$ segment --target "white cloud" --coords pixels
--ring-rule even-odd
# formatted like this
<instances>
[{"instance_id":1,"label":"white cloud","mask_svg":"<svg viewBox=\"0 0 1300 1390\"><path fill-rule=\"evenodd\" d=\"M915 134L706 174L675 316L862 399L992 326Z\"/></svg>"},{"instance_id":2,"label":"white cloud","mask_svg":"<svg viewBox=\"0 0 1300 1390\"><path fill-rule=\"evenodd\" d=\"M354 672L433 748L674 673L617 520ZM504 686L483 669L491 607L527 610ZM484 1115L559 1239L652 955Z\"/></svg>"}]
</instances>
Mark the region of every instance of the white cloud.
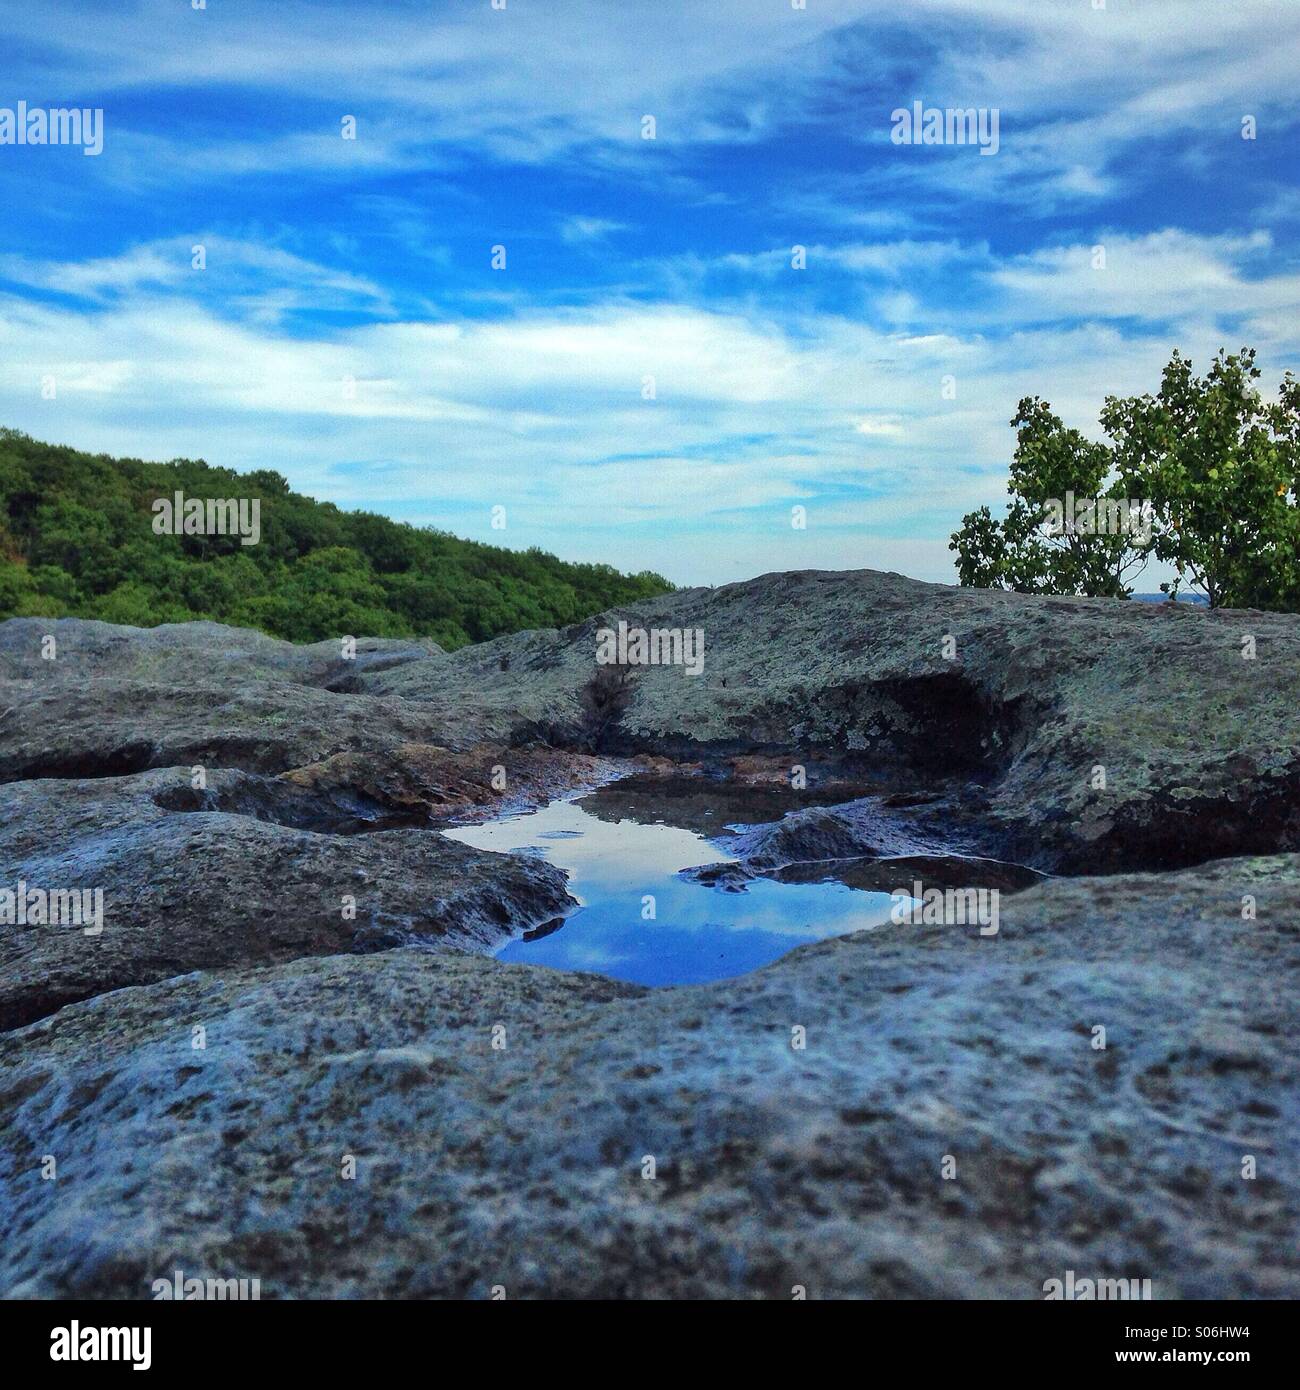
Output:
<instances>
[{"instance_id":1,"label":"white cloud","mask_svg":"<svg viewBox=\"0 0 1300 1390\"><path fill-rule=\"evenodd\" d=\"M998 106L1004 115L1000 156L974 162L931 159L898 165L898 178L1006 198L1027 182L1041 199L1089 200L1116 190L1116 156L1172 132L1198 143L1219 144L1248 110L1268 125L1297 114L1293 56L1300 45L1300 7L1263 0L1165 0L1159 4L1114 0L1102 11L1084 2L1033 4L1020 0L922 0L885 10L874 0L815 0L804 10L740 0L622 0L615 23L605 0L446 9L376 3L361 23L356 8L283 0L273 6L184 9L168 0L142 0L115 6L69 0L56 28L39 9L10 9L7 77L13 90L98 93L108 110L113 176L140 179L248 176L293 168L336 172L437 167L450 150L531 163L577 156L591 170L641 161L640 118L656 114L661 152L698 143L740 145L793 131L813 118L884 140L890 107L911 100ZM251 139L214 122L199 140L189 127L165 137L132 128L129 95L142 89L201 87L230 91L270 91L295 99L302 114L289 126ZM910 53L929 57L901 92L894 55L904 30L916 36ZM338 117L357 115L359 140L338 139Z\"/></svg>"},{"instance_id":2,"label":"white cloud","mask_svg":"<svg viewBox=\"0 0 1300 1390\"><path fill-rule=\"evenodd\" d=\"M885 417L869 417L859 420L855 426L856 432L869 437L902 438L905 432L901 424L898 420Z\"/></svg>"},{"instance_id":3,"label":"white cloud","mask_svg":"<svg viewBox=\"0 0 1300 1390\"><path fill-rule=\"evenodd\" d=\"M1110 240L1114 279L1093 286L1075 248L1050 248L995 264L982 246L971 252L1000 301L981 316L948 315L951 332L895 333L825 312L778 320L757 308L613 302L583 309L535 309L455 322L405 319L291 334L249 300L216 305L194 296L196 279L173 271L167 242L105 261L20 265L29 284L86 298L92 306L0 295L0 417L43 438L138 457L202 456L234 467L276 466L301 490L473 532L497 502L510 508L509 542L639 567L651 563L683 580L725 579L791 564L876 564L886 552L924 557L902 567L928 578L950 577L945 535L973 505L998 502L1013 439L1007 424L1021 395L1043 394L1069 422L1093 434L1105 394L1152 389L1173 344L1159 326L1141 334L1105 322L1126 313L1159 315L1182 295L1177 344L1204 365L1226 336L1220 305L1252 310L1271 383L1300 347L1295 277L1247 275L1270 252L1267 237L1205 238L1170 232ZM335 274L291 255L223 247L226 256L280 269L289 286ZM813 542L789 539L789 507L809 505ZM1008 304L1007 322L1040 321L1042 328L991 331ZM372 287L343 276L338 292L365 297ZM56 378L56 400L40 399L44 376ZM656 400L642 399L645 376L655 377ZM942 397L945 376L955 379L956 399Z\"/></svg>"},{"instance_id":4,"label":"white cloud","mask_svg":"<svg viewBox=\"0 0 1300 1390\"><path fill-rule=\"evenodd\" d=\"M317 263L267 242L203 233L140 244L119 255L80 262L52 261L14 255L0 256L0 279L98 304L164 291L186 292L197 298L211 292L247 315L275 323L292 308L327 309L350 307L381 315L393 313L388 293L371 279ZM196 268L196 248L202 248L202 268Z\"/></svg>"},{"instance_id":5,"label":"white cloud","mask_svg":"<svg viewBox=\"0 0 1300 1390\"><path fill-rule=\"evenodd\" d=\"M587 216L576 215L565 218L560 227L560 232L563 239L571 244L579 244L600 241L614 233L627 230L626 224L614 220Z\"/></svg>"},{"instance_id":6,"label":"white cloud","mask_svg":"<svg viewBox=\"0 0 1300 1390\"><path fill-rule=\"evenodd\" d=\"M1300 310L1300 275L1248 276L1242 273L1273 249L1271 236L1262 230L1243 236L1204 236L1168 229L1142 236L1101 232L1093 245L1076 245L1039 250L993 270L989 278L1006 293L1004 313L1021 321L1038 318L1143 318L1161 320L1212 317L1227 319L1254 311Z\"/></svg>"}]
</instances>

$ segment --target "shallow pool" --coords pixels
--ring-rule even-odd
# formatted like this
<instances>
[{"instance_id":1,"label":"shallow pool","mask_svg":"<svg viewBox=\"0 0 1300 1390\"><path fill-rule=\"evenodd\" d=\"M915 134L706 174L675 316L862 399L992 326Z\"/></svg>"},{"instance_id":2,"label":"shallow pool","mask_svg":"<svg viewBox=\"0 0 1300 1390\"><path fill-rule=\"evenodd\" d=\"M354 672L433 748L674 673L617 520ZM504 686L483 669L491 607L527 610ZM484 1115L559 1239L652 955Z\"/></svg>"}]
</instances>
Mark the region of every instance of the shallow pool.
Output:
<instances>
[{"instance_id":1,"label":"shallow pool","mask_svg":"<svg viewBox=\"0 0 1300 1390\"><path fill-rule=\"evenodd\" d=\"M598 973L647 985L691 984L738 975L771 961L800 944L875 926L887 920L894 902L888 893L857 890L838 883L784 884L758 879L739 892L709 887L676 876L683 869L735 858L696 832L659 821L596 817L577 800L560 800L536 811L443 833L485 851L535 853L569 873L569 891L583 906L557 927L510 942L498 953L499 959Z\"/></svg>"}]
</instances>

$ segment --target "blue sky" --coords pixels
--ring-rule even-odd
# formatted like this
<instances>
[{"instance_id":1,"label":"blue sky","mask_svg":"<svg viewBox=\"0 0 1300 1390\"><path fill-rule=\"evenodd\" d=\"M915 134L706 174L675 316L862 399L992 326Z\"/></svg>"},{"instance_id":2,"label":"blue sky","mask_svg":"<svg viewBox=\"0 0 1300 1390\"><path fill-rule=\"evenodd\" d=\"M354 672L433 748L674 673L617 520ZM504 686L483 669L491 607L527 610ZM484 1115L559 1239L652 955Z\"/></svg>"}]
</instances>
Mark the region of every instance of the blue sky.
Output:
<instances>
[{"instance_id":1,"label":"blue sky","mask_svg":"<svg viewBox=\"0 0 1300 1390\"><path fill-rule=\"evenodd\" d=\"M1217 347L1257 346L1269 388L1300 363L1300 94L1300 2L1249 0L913 0L901 5L845 0L675 0L366 0L206 0L123 0L113 5L58 1L0 10L0 105L103 107L104 151L0 145L0 423L98 452L280 469L302 492L485 540L663 572L680 583L721 583L778 568L869 566L951 581L948 535L967 509L1002 502L1017 399L1036 393L1090 432L1105 394L1150 391L1175 345L1203 366ZM891 111L912 105L997 108L999 149L892 144Z\"/></svg>"}]
</instances>

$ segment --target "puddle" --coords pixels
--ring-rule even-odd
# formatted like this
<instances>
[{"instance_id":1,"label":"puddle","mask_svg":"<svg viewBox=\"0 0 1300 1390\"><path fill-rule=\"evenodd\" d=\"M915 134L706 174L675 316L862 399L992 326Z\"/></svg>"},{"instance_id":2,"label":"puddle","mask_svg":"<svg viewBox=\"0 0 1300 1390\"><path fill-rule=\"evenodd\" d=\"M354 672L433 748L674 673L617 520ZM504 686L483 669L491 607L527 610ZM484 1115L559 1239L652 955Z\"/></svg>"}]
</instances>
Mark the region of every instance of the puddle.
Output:
<instances>
[{"instance_id":1,"label":"puddle","mask_svg":"<svg viewBox=\"0 0 1300 1390\"><path fill-rule=\"evenodd\" d=\"M803 944L887 922L894 901L887 892L865 891L834 882L788 884L758 879L735 893L677 877L680 870L735 859L697 832L656 819L613 816L605 805L599 818L576 800L559 800L537 811L442 832L469 846L499 852L530 852L569 872L569 891L583 906L557 927L509 943L498 953L498 959L597 973L650 986L699 983L746 973ZM645 895L654 897L654 919L643 917Z\"/></svg>"}]
</instances>

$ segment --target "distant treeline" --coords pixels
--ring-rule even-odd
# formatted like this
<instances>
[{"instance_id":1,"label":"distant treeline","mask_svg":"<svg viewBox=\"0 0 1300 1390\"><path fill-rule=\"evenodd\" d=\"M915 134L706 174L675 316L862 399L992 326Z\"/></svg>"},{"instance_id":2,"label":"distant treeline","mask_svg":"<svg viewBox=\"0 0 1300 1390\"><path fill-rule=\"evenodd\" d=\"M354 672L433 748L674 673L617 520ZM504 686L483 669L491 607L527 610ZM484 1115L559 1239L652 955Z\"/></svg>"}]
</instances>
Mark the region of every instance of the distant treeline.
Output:
<instances>
[{"instance_id":1,"label":"distant treeline","mask_svg":"<svg viewBox=\"0 0 1300 1390\"><path fill-rule=\"evenodd\" d=\"M41 443L17 431L0 429L0 619L24 615L89 617L138 626L203 619L251 627L300 643L343 635L430 636L448 649L526 628L562 626L608 608L672 589L667 579L648 571L628 576L605 564L568 564L536 548L519 553L412 526L369 512L349 512L291 491L285 478L268 468L243 474L191 460L155 463L93 455ZM245 546L238 534L156 534L154 502L181 492L188 499L258 499L259 543Z\"/></svg>"}]
</instances>

